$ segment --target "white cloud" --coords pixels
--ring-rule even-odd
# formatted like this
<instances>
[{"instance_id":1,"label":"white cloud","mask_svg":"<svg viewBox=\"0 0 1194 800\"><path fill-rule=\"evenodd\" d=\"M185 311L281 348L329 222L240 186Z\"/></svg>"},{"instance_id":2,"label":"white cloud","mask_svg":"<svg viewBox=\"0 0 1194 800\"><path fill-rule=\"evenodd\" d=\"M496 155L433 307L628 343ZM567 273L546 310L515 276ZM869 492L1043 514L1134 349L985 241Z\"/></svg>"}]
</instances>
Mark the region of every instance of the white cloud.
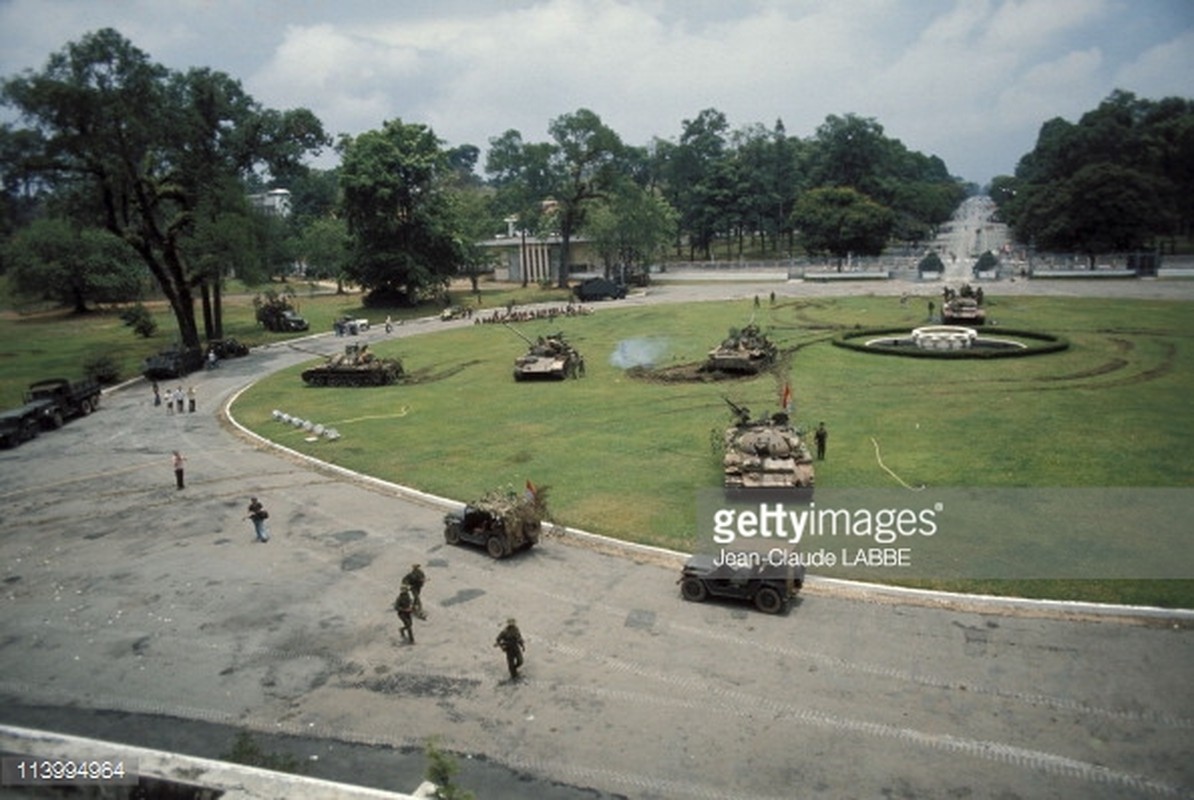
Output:
<instances>
[{"instance_id":1,"label":"white cloud","mask_svg":"<svg viewBox=\"0 0 1194 800\"><path fill-rule=\"evenodd\" d=\"M430 124L449 144L485 144L511 127L530 140L545 140L549 120L582 107L592 108L632 145L680 135L682 122L709 107L724 111L735 128L782 119L790 135L811 136L829 114L855 113L872 118L912 149L941 156L954 173L981 181L1014 168L1016 160L1033 145L1040 124L1054 116L1077 117L1119 86L1147 97L1191 94L1189 76L1194 74L1194 12L1180 0L740 0L441 0L437 3L378 3L367 0L245 3L240 0L188 0L167 4L151 0L0 0L0 76L43 65L49 53L99 27L114 26L155 59L172 67L209 66L237 77L262 104L275 108L309 107L331 132L360 133L395 117Z\"/></svg>"},{"instance_id":2,"label":"white cloud","mask_svg":"<svg viewBox=\"0 0 1194 800\"><path fill-rule=\"evenodd\" d=\"M1120 66L1115 72L1114 81L1115 87L1134 92L1140 96L1156 99L1166 96L1194 97L1194 30L1187 30L1179 33L1172 39L1145 50L1138 59Z\"/></svg>"}]
</instances>

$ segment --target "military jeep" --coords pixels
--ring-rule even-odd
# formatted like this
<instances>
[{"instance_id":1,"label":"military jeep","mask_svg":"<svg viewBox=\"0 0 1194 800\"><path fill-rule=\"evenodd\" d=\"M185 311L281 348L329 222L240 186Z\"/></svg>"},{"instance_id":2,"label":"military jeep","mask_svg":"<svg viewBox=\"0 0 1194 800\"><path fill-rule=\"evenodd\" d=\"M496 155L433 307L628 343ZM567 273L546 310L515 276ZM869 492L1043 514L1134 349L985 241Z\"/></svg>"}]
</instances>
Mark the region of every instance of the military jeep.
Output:
<instances>
[{"instance_id":1,"label":"military jeep","mask_svg":"<svg viewBox=\"0 0 1194 800\"><path fill-rule=\"evenodd\" d=\"M682 597L687 601L700 602L712 597L736 599L751 602L760 612L776 614L786 611L802 586L805 574L804 565L774 566L767 563L764 556L754 565L735 565L717 561L710 554L697 554L690 557L683 568L679 583Z\"/></svg>"},{"instance_id":2,"label":"military jeep","mask_svg":"<svg viewBox=\"0 0 1194 800\"><path fill-rule=\"evenodd\" d=\"M493 559L503 558L519 550L529 549L539 542L543 519L547 513L545 502L546 487L519 495L511 491L504 492L492 491L481 498L464 506L462 510L447 513L444 518L446 543L454 545L465 543L483 546Z\"/></svg>"}]
</instances>

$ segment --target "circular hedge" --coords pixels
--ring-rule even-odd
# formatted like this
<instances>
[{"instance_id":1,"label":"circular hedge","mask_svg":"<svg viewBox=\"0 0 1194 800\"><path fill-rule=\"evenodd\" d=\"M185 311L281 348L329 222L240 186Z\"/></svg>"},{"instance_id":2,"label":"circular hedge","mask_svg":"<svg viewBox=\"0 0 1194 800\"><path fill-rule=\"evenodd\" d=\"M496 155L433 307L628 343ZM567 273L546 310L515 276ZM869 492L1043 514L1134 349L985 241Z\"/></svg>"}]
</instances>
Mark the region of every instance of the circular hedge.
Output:
<instances>
[{"instance_id":1,"label":"circular hedge","mask_svg":"<svg viewBox=\"0 0 1194 800\"><path fill-rule=\"evenodd\" d=\"M993 349L975 348L951 350L920 349L915 347L888 345L867 345L866 341L884 336L910 335L910 330L906 327L855 329L836 335L831 342L836 346L871 354L891 355L915 358L984 360L989 359L1026 357L1064 351L1069 347L1069 341L1063 337L1038 331L1004 328L990 331L993 337L1023 339L1025 348ZM982 328L976 328L982 336Z\"/></svg>"}]
</instances>

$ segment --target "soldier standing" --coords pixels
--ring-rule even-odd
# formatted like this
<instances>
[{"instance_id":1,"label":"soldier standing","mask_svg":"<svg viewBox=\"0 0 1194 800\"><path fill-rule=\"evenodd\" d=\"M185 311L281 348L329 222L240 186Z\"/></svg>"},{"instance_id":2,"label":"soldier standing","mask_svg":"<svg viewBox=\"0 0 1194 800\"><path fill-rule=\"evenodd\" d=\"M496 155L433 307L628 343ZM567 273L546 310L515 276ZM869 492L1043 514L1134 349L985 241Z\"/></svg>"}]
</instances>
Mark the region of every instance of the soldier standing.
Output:
<instances>
[{"instance_id":1,"label":"soldier standing","mask_svg":"<svg viewBox=\"0 0 1194 800\"><path fill-rule=\"evenodd\" d=\"M413 610L415 615L422 619L427 619L421 603L421 591L427 579L421 568L421 564L416 563L412 567L411 571L403 578L403 583L409 587L413 600Z\"/></svg>"},{"instance_id":2,"label":"soldier standing","mask_svg":"<svg viewBox=\"0 0 1194 800\"><path fill-rule=\"evenodd\" d=\"M820 422L814 433L817 455L817 460L824 460L825 456L828 434L826 427L824 422Z\"/></svg>"},{"instance_id":3,"label":"soldier standing","mask_svg":"<svg viewBox=\"0 0 1194 800\"><path fill-rule=\"evenodd\" d=\"M519 667L523 665L523 652L525 644L514 618L507 619L506 625L498 635L494 646L502 649L505 653L511 680L517 680Z\"/></svg>"},{"instance_id":4,"label":"soldier standing","mask_svg":"<svg viewBox=\"0 0 1194 800\"><path fill-rule=\"evenodd\" d=\"M412 618L412 613L414 609L414 604L408 584L404 582L394 603L394 607L402 623L400 633L403 639L409 641L410 644L414 645Z\"/></svg>"}]
</instances>

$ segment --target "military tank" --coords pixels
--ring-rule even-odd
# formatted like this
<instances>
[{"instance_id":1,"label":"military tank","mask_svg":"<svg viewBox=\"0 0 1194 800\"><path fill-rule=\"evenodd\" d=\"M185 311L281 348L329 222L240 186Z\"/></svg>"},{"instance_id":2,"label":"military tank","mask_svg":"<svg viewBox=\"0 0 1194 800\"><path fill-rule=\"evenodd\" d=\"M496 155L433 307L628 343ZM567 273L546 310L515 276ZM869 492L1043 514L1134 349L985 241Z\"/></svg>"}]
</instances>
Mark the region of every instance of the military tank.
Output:
<instances>
[{"instance_id":1,"label":"military tank","mask_svg":"<svg viewBox=\"0 0 1194 800\"><path fill-rule=\"evenodd\" d=\"M392 384L405 373L400 360L379 358L369 351L367 344L350 344L345 346L345 353L331 356L325 364L305 370L301 376L304 382L313 386L380 386Z\"/></svg>"},{"instance_id":2,"label":"military tank","mask_svg":"<svg viewBox=\"0 0 1194 800\"><path fill-rule=\"evenodd\" d=\"M584 376L584 363L582 355L566 341L563 333L538 337L537 341L533 341L513 328L509 328L530 345L527 353L515 360L513 374L515 381L550 379L559 380Z\"/></svg>"},{"instance_id":3,"label":"military tank","mask_svg":"<svg viewBox=\"0 0 1194 800\"><path fill-rule=\"evenodd\" d=\"M539 540L543 521L547 516L546 497L547 487L534 488L528 481L526 492L519 494L512 491L491 491L457 511L452 511L445 515L445 543L453 545L467 543L483 546L492 558L500 559L520 550L532 548Z\"/></svg>"},{"instance_id":4,"label":"military tank","mask_svg":"<svg viewBox=\"0 0 1194 800\"><path fill-rule=\"evenodd\" d=\"M738 489L773 488L812 490L814 484L814 468L812 454L800 433L791 424L787 413L779 412L757 420L751 420L749 409L727 400L735 415L735 423L724 431L723 471L725 488Z\"/></svg>"},{"instance_id":5,"label":"military tank","mask_svg":"<svg viewBox=\"0 0 1194 800\"><path fill-rule=\"evenodd\" d=\"M977 326L985 324L986 310L982 307L983 299L983 293L981 287L974 289L966 282L957 292L948 286L944 291L942 310L942 324L948 324Z\"/></svg>"},{"instance_id":6,"label":"military tank","mask_svg":"<svg viewBox=\"0 0 1194 800\"><path fill-rule=\"evenodd\" d=\"M731 329L727 338L717 347L709 351L703 370L708 372L717 371L736 373L756 374L770 367L777 359L777 348L760 330L756 324L751 323L740 330Z\"/></svg>"}]
</instances>

